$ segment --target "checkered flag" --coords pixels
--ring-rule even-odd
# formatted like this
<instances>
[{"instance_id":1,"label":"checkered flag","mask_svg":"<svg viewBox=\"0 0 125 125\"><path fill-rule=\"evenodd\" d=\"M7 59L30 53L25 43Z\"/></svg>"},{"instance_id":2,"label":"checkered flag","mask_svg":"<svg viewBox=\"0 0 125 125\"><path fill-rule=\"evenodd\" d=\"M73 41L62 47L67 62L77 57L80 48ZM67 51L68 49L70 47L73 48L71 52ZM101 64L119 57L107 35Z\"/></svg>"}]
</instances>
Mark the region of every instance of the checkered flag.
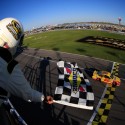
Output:
<instances>
[{"instance_id":1,"label":"checkered flag","mask_svg":"<svg viewBox=\"0 0 125 125\"><path fill-rule=\"evenodd\" d=\"M78 63L73 63L61 61L59 61L58 63L57 61L57 65L59 76L58 83L56 89L55 88L54 100L55 102L61 104L78 108L88 109L91 110L93 109L94 101L94 94L91 86L89 81L79 68L77 64Z\"/></svg>"}]
</instances>

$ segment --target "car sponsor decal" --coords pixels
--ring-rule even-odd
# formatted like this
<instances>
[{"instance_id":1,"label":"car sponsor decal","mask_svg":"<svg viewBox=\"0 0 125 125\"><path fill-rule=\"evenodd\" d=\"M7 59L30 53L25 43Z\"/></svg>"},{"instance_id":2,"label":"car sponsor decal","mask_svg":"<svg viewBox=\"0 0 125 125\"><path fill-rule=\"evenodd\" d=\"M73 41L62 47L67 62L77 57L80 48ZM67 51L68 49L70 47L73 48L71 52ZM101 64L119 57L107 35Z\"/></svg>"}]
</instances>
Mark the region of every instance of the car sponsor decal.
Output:
<instances>
[{"instance_id":1,"label":"car sponsor decal","mask_svg":"<svg viewBox=\"0 0 125 125\"><path fill-rule=\"evenodd\" d=\"M87 125L100 125L98 124L102 125L105 125L108 118L109 112L110 111L114 96L115 91L116 89L116 85L107 84L102 96L102 98L101 98L97 107L90 120ZM114 62L113 65L112 69L111 74L119 76L118 75L119 63Z\"/></svg>"},{"instance_id":2,"label":"car sponsor decal","mask_svg":"<svg viewBox=\"0 0 125 125\"><path fill-rule=\"evenodd\" d=\"M11 23L10 23L6 26L9 31L13 36L16 40L19 40L21 36L22 32L21 31L21 27L19 23L17 21L13 20L12 19Z\"/></svg>"}]
</instances>

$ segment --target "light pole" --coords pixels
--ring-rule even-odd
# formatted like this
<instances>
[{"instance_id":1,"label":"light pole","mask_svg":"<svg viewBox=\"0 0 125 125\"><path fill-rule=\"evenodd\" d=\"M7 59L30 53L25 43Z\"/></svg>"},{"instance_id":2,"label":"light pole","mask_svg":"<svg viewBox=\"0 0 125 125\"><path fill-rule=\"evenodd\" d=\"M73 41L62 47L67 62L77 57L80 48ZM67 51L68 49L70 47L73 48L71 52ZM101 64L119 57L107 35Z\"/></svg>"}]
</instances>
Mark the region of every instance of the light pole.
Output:
<instances>
[{"instance_id":1,"label":"light pole","mask_svg":"<svg viewBox=\"0 0 125 125\"><path fill-rule=\"evenodd\" d=\"M121 17L118 18L119 24L120 26L121 24L121 19L122 21Z\"/></svg>"}]
</instances>

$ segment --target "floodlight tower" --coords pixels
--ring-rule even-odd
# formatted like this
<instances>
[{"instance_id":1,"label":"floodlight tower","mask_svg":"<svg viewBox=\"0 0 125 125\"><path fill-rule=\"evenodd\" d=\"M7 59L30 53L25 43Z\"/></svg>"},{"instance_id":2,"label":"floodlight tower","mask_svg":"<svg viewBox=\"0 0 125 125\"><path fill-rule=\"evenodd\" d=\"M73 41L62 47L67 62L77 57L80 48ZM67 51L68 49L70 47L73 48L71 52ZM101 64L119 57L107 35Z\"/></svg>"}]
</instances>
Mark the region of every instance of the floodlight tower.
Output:
<instances>
[{"instance_id":1,"label":"floodlight tower","mask_svg":"<svg viewBox=\"0 0 125 125\"><path fill-rule=\"evenodd\" d=\"M121 17L118 18L119 24L120 26L121 24L121 19L122 21Z\"/></svg>"}]
</instances>

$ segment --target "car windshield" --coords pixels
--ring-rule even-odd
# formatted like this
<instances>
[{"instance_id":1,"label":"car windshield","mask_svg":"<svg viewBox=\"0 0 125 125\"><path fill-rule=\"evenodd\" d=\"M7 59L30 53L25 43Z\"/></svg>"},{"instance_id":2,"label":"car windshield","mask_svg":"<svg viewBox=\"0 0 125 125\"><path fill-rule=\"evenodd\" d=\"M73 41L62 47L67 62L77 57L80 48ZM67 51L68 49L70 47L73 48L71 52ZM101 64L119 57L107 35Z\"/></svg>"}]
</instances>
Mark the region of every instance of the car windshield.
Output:
<instances>
[{"instance_id":1,"label":"car windshield","mask_svg":"<svg viewBox=\"0 0 125 125\"><path fill-rule=\"evenodd\" d=\"M106 75L103 77L107 78L111 78L109 76Z\"/></svg>"},{"instance_id":2,"label":"car windshield","mask_svg":"<svg viewBox=\"0 0 125 125\"><path fill-rule=\"evenodd\" d=\"M102 75L102 72L101 71L97 71L98 75Z\"/></svg>"}]
</instances>

